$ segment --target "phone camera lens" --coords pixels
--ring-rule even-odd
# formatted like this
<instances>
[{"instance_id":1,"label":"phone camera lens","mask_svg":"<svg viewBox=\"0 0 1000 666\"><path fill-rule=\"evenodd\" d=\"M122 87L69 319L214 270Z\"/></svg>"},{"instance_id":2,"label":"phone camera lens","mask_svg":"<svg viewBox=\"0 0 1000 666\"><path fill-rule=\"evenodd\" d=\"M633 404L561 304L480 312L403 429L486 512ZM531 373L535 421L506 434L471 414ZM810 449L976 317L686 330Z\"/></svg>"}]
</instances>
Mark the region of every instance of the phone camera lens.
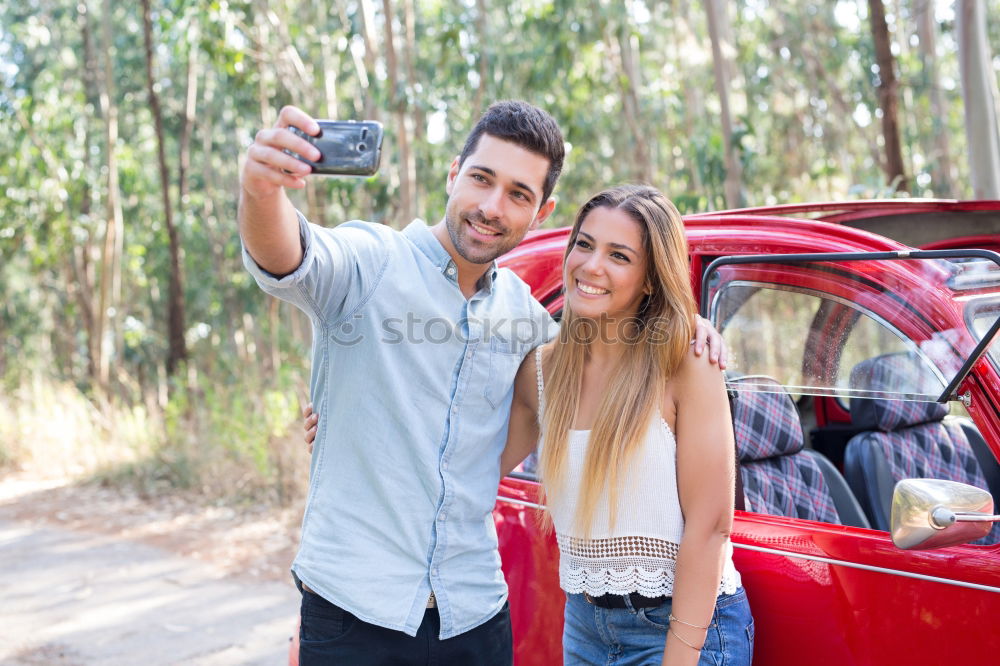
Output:
<instances>
[{"instance_id":1,"label":"phone camera lens","mask_svg":"<svg viewBox=\"0 0 1000 666\"><path fill-rule=\"evenodd\" d=\"M366 150L366 144L362 143L359 143L357 147L358 151L362 151Z\"/></svg>"}]
</instances>

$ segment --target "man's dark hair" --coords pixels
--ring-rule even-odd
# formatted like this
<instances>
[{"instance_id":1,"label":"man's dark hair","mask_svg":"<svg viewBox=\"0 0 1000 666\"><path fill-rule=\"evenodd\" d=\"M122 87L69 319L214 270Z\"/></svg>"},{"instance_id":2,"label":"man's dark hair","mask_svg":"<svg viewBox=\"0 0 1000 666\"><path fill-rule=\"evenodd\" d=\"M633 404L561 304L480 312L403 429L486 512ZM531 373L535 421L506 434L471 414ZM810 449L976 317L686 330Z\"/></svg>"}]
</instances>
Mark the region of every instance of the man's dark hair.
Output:
<instances>
[{"instance_id":1,"label":"man's dark hair","mask_svg":"<svg viewBox=\"0 0 1000 666\"><path fill-rule=\"evenodd\" d=\"M555 120L546 112L524 101L512 100L494 102L485 112L469 134L459 159L459 169L463 165L467 157L476 150L480 137L485 134L513 143L548 160L549 166L543 187L541 203L547 201L553 190L562 170L565 153L563 136Z\"/></svg>"}]
</instances>

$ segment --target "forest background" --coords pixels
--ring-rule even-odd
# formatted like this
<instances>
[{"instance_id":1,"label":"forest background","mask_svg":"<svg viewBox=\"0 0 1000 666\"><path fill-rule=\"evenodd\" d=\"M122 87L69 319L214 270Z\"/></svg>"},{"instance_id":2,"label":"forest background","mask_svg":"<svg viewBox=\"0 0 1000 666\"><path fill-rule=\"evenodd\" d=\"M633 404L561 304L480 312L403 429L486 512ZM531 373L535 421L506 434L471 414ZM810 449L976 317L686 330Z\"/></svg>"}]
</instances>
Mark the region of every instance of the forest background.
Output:
<instances>
[{"instance_id":1,"label":"forest background","mask_svg":"<svg viewBox=\"0 0 1000 666\"><path fill-rule=\"evenodd\" d=\"M570 224L576 207L601 186L626 181L648 181L665 191L684 213L747 205L897 196L1000 199L1000 143L996 117L1000 45L1000 0L591 0L512 0L507 2L424 0L140 0L0 0L0 476L21 471L76 475L153 492L189 491L220 501L289 504L301 499L309 462L297 425L308 382L310 325L302 314L259 291L241 264L235 221L239 168L256 130L272 124L282 104L296 104L316 117L378 119L387 129L381 172L370 179L316 179L292 198L311 220L329 226L357 217L400 227L415 216L435 223L444 211L446 170L479 113L496 98L522 98L544 107L560 121L569 150L552 225Z\"/></svg>"}]
</instances>

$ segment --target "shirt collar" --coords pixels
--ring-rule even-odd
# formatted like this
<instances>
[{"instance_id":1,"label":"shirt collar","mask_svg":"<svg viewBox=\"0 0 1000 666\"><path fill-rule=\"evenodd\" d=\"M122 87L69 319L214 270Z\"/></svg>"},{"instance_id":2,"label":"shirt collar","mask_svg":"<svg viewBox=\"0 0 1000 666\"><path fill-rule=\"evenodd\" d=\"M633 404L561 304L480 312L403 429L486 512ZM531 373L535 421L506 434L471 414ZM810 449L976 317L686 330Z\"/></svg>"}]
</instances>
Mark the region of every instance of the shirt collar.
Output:
<instances>
[{"instance_id":1,"label":"shirt collar","mask_svg":"<svg viewBox=\"0 0 1000 666\"><path fill-rule=\"evenodd\" d=\"M445 277L457 283L457 268L451 256L430 230L426 223L420 219L415 219L402 230L403 235L421 251ZM490 268L483 275L477 283L478 288L491 292L498 272L498 263L494 260Z\"/></svg>"}]
</instances>

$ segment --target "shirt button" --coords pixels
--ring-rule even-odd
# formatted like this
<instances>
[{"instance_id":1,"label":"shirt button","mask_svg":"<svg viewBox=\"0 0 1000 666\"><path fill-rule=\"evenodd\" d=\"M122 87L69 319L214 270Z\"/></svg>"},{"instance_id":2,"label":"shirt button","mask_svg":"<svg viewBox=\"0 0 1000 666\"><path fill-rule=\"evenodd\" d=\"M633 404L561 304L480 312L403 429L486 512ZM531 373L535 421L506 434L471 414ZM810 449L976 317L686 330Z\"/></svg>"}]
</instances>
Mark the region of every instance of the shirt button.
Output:
<instances>
[{"instance_id":1,"label":"shirt button","mask_svg":"<svg viewBox=\"0 0 1000 666\"><path fill-rule=\"evenodd\" d=\"M441 512L438 518L439 522L443 522L446 518L446 514L445 512Z\"/></svg>"},{"instance_id":2,"label":"shirt button","mask_svg":"<svg viewBox=\"0 0 1000 666\"><path fill-rule=\"evenodd\" d=\"M446 470L448 467L448 461L443 461L441 465L443 470Z\"/></svg>"},{"instance_id":3,"label":"shirt button","mask_svg":"<svg viewBox=\"0 0 1000 666\"><path fill-rule=\"evenodd\" d=\"M455 268L453 267L448 267L446 271L448 275L454 275L455 273Z\"/></svg>"}]
</instances>

